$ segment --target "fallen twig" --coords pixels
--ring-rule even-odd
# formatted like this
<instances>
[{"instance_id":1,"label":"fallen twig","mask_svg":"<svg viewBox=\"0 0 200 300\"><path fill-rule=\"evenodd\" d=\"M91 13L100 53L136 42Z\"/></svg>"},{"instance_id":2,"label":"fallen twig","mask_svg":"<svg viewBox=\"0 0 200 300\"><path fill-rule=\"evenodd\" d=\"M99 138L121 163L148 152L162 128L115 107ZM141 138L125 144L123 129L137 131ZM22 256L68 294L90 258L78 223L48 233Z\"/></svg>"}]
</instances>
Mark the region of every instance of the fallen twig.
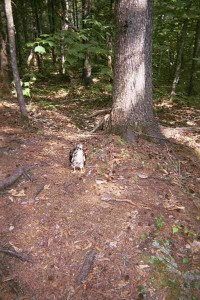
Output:
<instances>
[{"instance_id":1,"label":"fallen twig","mask_svg":"<svg viewBox=\"0 0 200 300\"><path fill-rule=\"evenodd\" d=\"M101 197L101 200L107 202L116 202L123 203L123 202L131 204L131 205L135 206L135 205L131 200L127 199L119 199L111 198Z\"/></svg>"},{"instance_id":2,"label":"fallen twig","mask_svg":"<svg viewBox=\"0 0 200 300\"><path fill-rule=\"evenodd\" d=\"M44 190L44 186L46 185L41 185L35 193L33 197L33 199L37 199L35 198Z\"/></svg>"},{"instance_id":3,"label":"fallen twig","mask_svg":"<svg viewBox=\"0 0 200 300\"><path fill-rule=\"evenodd\" d=\"M14 173L7 178L2 180L0 180L0 190L3 190L7 188L13 184L23 175L27 178L27 176L29 180L31 180L29 175L27 175L27 167L26 169L21 167L18 167L14 172Z\"/></svg>"},{"instance_id":4,"label":"fallen twig","mask_svg":"<svg viewBox=\"0 0 200 300\"><path fill-rule=\"evenodd\" d=\"M83 265L81 271L76 280L76 283L79 285L85 280L92 268L93 263L95 258L96 252L94 249L86 253Z\"/></svg>"},{"instance_id":5,"label":"fallen twig","mask_svg":"<svg viewBox=\"0 0 200 300\"><path fill-rule=\"evenodd\" d=\"M0 253L3 253L13 257L15 257L21 260L22 261L32 262L31 259L24 255L13 250L4 249L0 249Z\"/></svg>"},{"instance_id":6,"label":"fallen twig","mask_svg":"<svg viewBox=\"0 0 200 300\"><path fill-rule=\"evenodd\" d=\"M100 114L109 113L111 112L111 108L109 108L105 109L99 110L93 113L86 117L89 118L90 118L100 115Z\"/></svg>"}]
</instances>

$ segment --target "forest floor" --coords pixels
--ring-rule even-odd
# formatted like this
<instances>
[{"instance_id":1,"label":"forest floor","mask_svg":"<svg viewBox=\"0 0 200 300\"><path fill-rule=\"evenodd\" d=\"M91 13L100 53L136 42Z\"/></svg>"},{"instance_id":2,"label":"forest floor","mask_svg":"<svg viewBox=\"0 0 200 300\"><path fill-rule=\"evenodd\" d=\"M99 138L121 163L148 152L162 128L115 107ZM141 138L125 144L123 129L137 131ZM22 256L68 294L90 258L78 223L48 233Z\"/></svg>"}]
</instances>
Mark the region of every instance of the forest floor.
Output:
<instances>
[{"instance_id":1,"label":"forest floor","mask_svg":"<svg viewBox=\"0 0 200 300\"><path fill-rule=\"evenodd\" d=\"M156 105L156 113L168 142L163 145L158 145L141 139L133 145L128 144L118 136L101 131L94 133L90 132L95 122L102 116L92 117L91 114L101 109L110 107L110 95L103 91L88 90L77 84L67 87L49 79L47 83L39 82L33 92L33 98L28 107L32 124L29 128L21 126L18 105L13 97L4 97L0 103L0 180L7 178L20 166L27 169L17 182L7 189L1 192L0 209L0 300L7 300L90 300L129 300L142 299L153 300L200 299L200 220L199 125L198 113L197 109L176 104L163 103ZM87 163L84 173L72 171L68 162L69 152L79 142L83 143L87 156ZM9 256L8 250L12 251Z\"/></svg>"}]
</instances>

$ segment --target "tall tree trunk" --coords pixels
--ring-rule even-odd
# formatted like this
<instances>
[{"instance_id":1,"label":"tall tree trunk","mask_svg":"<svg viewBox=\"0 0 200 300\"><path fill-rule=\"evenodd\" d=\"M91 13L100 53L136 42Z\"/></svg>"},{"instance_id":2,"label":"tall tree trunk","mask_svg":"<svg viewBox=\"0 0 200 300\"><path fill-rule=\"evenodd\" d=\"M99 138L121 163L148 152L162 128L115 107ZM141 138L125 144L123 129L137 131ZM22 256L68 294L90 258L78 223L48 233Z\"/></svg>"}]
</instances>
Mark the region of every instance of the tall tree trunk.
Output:
<instances>
[{"instance_id":1,"label":"tall tree trunk","mask_svg":"<svg viewBox=\"0 0 200 300\"><path fill-rule=\"evenodd\" d=\"M9 41L10 52L11 58L11 62L14 80L18 98L19 103L21 112L21 117L23 122L26 121L27 123L28 119L28 115L25 102L24 99L20 83L20 79L17 64L16 56L15 37L15 29L13 19L12 9L11 4L11 0L5 0L5 9L7 20L8 33Z\"/></svg>"},{"instance_id":2,"label":"tall tree trunk","mask_svg":"<svg viewBox=\"0 0 200 300\"><path fill-rule=\"evenodd\" d=\"M77 30L79 26L78 23L78 13L77 0L73 0L72 5L73 12L72 14L73 20L73 24L75 28L76 26Z\"/></svg>"},{"instance_id":3,"label":"tall tree trunk","mask_svg":"<svg viewBox=\"0 0 200 300\"><path fill-rule=\"evenodd\" d=\"M3 25L1 17L0 20L0 95L5 93L9 93L9 69L8 56L6 44L6 34L3 28Z\"/></svg>"},{"instance_id":4,"label":"tall tree trunk","mask_svg":"<svg viewBox=\"0 0 200 300\"><path fill-rule=\"evenodd\" d=\"M69 5L68 0L61 0L62 15L61 18L61 29L64 31L69 29L68 19L68 15ZM64 75L66 73L65 62L65 52L64 37L61 38L61 43L60 48L61 58L60 73Z\"/></svg>"},{"instance_id":5,"label":"tall tree trunk","mask_svg":"<svg viewBox=\"0 0 200 300\"><path fill-rule=\"evenodd\" d=\"M40 37L41 33L42 35L41 26L40 19L39 15L38 4L37 0L32 0L32 7L34 12L36 24L37 32L37 37Z\"/></svg>"},{"instance_id":6,"label":"tall tree trunk","mask_svg":"<svg viewBox=\"0 0 200 300\"><path fill-rule=\"evenodd\" d=\"M191 96L196 94L197 93L195 89L195 81L197 77L197 69L199 64L200 54L200 20L197 21L197 22L195 38L194 44L193 57L191 71L190 75L190 79L188 91L188 96Z\"/></svg>"},{"instance_id":7,"label":"tall tree trunk","mask_svg":"<svg viewBox=\"0 0 200 300\"><path fill-rule=\"evenodd\" d=\"M176 63L176 67L173 81L171 93L170 100L173 100L173 98L176 94L176 88L179 81L181 70L182 64L182 60L184 48L187 32L188 24L188 20L185 20L183 24L180 39L180 43L178 51Z\"/></svg>"},{"instance_id":8,"label":"tall tree trunk","mask_svg":"<svg viewBox=\"0 0 200 300\"><path fill-rule=\"evenodd\" d=\"M75 1L75 5L76 17L76 26L78 30L79 28L79 20L78 9L78 5L77 0L73 0Z\"/></svg>"},{"instance_id":9,"label":"tall tree trunk","mask_svg":"<svg viewBox=\"0 0 200 300\"><path fill-rule=\"evenodd\" d=\"M25 0L22 0L22 10L23 12L21 18L22 16L22 21L23 31L24 39L25 43L28 43L28 26L27 19L28 15L27 17L28 10L26 8Z\"/></svg>"},{"instance_id":10,"label":"tall tree trunk","mask_svg":"<svg viewBox=\"0 0 200 300\"><path fill-rule=\"evenodd\" d=\"M55 33L55 7L54 3L55 4L53 0L48 0L48 15L49 21L50 33L53 34ZM54 46L52 49L52 56L53 62L55 65L56 61L56 56Z\"/></svg>"},{"instance_id":11,"label":"tall tree trunk","mask_svg":"<svg viewBox=\"0 0 200 300\"><path fill-rule=\"evenodd\" d=\"M39 13L39 1L37 0L31 0L31 4L33 16L33 20L35 21L35 25L34 23L35 29L36 29L34 33L35 33L35 38L39 38L42 33L41 29L41 25ZM36 56L38 69L41 73L42 72L43 66L42 56L38 53L36 53L35 56Z\"/></svg>"},{"instance_id":12,"label":"tall tree trunk","mask_svg":"<svg viewBox=\"0 0 200 300\"><path fill-rule=\"evenodd\" d=\"M116 5L116 37L115 52L114 71L113 94L113 105L111 113L110 122L111 130L123 136L128 142L134 142L139 133L153 137L158 138L160 137L159 127L154 118L153 112L152 89L152 18L153 0L119 0Z\"/></svg>"},{"instance_id":13,"label":"tall tree trunk","mask_svg":"<svg viewBox=\"0 0 200 300\"><path fill-rule=\"evenodd\" d=\"M16 1L15 6L13 8L13 16L15 23L15 28L17 28L17 31L15 32L15 36L16 52L18 64L21 68L23 65L23 59L22 50L23 44L22 39L22 35L20 31L21 28L20 24L19 13L20 13L19 9L20 9L19 5L19 1Z\"/></svg>"},{"instance_id":14,"label":"tall tree trunk","mask_svg":"<svg viewBox=\"0 0 200 300\"><path fill-rule=\"evenodd\" d=\"M92 83L92 72L91 59L90 54L88 49L85 55L83 70L83 80L85 85L88 86ZM84 21L89 16L91 8L91 0L82 0L82 26L83 28L87 28L87 26Z\"/></svg>"}]
</instances>

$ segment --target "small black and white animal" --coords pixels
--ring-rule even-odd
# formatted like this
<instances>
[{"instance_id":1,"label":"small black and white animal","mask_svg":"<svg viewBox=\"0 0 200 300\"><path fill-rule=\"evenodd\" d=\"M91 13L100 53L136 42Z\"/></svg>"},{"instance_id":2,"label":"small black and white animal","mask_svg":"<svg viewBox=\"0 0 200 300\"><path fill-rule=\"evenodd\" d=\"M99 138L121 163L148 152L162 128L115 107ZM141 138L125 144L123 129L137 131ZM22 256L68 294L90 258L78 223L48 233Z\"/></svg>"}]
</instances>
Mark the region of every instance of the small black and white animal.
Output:
<instances>
[{"instance_id":1,"label":"small black and white animal","mask_svg":"<svg viewBox=\"0 0 200 300\"><path fill-rule=\"evenodd\" d=\"M81 143L79 144L71 151L70 152L70 163L71 167L74 169L74 173L76 168L81 169L79 170L83 171L86 161L86 156L83 150L83 146Z\"/></svg>"}]
</instances>

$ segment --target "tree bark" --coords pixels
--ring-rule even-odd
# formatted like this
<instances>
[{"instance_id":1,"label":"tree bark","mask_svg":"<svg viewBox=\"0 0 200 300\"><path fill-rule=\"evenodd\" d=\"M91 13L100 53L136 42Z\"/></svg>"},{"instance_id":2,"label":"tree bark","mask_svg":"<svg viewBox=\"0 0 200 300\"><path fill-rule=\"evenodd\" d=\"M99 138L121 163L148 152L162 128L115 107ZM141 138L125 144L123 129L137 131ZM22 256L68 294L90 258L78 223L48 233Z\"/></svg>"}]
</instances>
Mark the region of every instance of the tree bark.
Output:
<instances>
[{"instance_id":1,"label":"tree bark","mask_svg":"<svg viewBox=\"0 0 200 300\"><path fill-rule=\"evenodd\" d=\"M68 18L69 5L68 1L62 0L61 1L61 7L62 11L61 22L61 29L64 31L69 29ZM61 57L60 62L61 60L60 69L60 74L64 75L66 73L65 62L66 58L65 57L65 50L64 37L61 37L61 41L60 50Z\"/></svg>"},{"instance_id":2,"label":"tree bark","mask_svg":"<svg viewBox=\"0 0 200 300\"><path fill-rule=\"evenodd\" d=\"M26 14L28 14L28 10L26 8L25 0L22 0L22 12L23 10L22 17L22 21L23 31L24 39L25 43L28 43L29 38L28 37L28 26L27 17L30 17Z\"/></svg>"},{"instance_id":3,"label":"tree bark","mask_svg":"<svg viewBox=\"0 0 200 300\"><path fill-rule=\"evenodd\" d=\"M19 12L20 14L19 7L19 3L20 2L16 1L15 6L13 8L13 16L15 23L15 28L17 28L17 31L15 31L15 37L16 53L18 64L21 68L23 66L24 58L23 60L22 48L23 46L22 35L20 31L21 28L20 23Z\"/></svg>"},{"instance_id":4,"label":"tree bark","mask_svg":"<svg viewBox=\"0 0 200 300\"><path fill-rule=\"evenodd\" d=\"M17 93L18 100L21 112L21 117L23 122L27 122L28 120L28 115L23 95L22 90L20 83L20 79L17 64L16 56L15 37L15 29L13 19L12 9L11 4L11 0L5 0L5 9L7 20L8 33L9 41L10 52L11 58L11 62L14 80Z\"/></svg>"},{"instance_id":5,"label":"tree bark","mask_svg":"<svg viewBox=\"0 0 200 300\"><path fill-rule=\"evenodd\" d=\"M37 0L33 0L31 1L32 3L32 7L34 12L36 24L37 32L37 37L40 37L41 33L42 35L41 26L40 19L39 15L38 4Z\"/></svg>"},{"instance_id":6,"label":"tree bark","mask_svg":"<svg viewBox=\"0 0 200 300\"><path fill-rule=\"evenodd\" d=\"M50 33L53 34L55 33L55 4L53 0L48 0L48 15L49 21ZM53 62L55 65L56 61L56 56L54 46L52 49L52 56Z\"/></svg>"},{"instance_id":7,"label":"tree bark","mask_svg":"<svg viewBox=\"0 0 200 300\"><path fill-rule=\"evenodd\" d=\"M83 68L83 80L85 85L88 86L92 83L92 72L91 59L90 54L88 49L85 55L84 63ZM91 4L91 0L82 0L82 26L83 28L87 28L87 26L84 21L89 15L90 14Z\"/></svg>"},{"instance_id":8,"label":"tree bark","mask_svg":"<svg viewBox=\"0 0 200 300\"><path fill-rule=\"evenodd\" d=\"M176 67L173 81L171 93L170 100L173 100L173 98L176 94L176 88L179 81L181 70L182 64L182 60L184 48L187 32L188 24L188 20L184 20L184 22L182 28L180 39L180 43L177 56Z\"/></svg>"},{"instance_id":9,"label":"tree bark","mask_svg":"<svg viewBox=\"0 0 200 300\"><path fill-rule=\"evenodd\" d=\"M153 111L152 88L152 31L153 27L152 22L152 16L153 0L118 0L116 8L116 32L115 55L114 67L113 90L113 105L110 120L110 127L112 131L121 135L129 142L134 142L137 136L142 133L156 138L161 136L158 125L154 118Z\"/></svg>"},{"instance_id":10,"label":"tree bark","mask_svg":"<svg viewBox=\"0 0 200 300\"><path fill-rule=\"evenodd\" d=\"M0 20L0 95L5 93L9 93L9 69L8 56L6 44L6 34L3 28L3 23L1 17Z\"/></svg>"},{"instance_id":11,"label":"tree bark","mask_svg":"<svg viewBox=\"0 0 200 300\"><path fill-rule=\"evenodd\" d=\"M197 73L198 63L199 65L198 59L200 59L200 20L197 21L197 22L195 38L193 54L192 66L191 68L190 79L188 91L188 96L191 96L197 94L195 87L195 81L197 77Z\"/></svg>"},{"instance_id":12,"label":"tree bark","mask_svg":"<svg viewBox=\"0 0 200 300\"><path fill-rule=\"evenodd\" d=\"M73 23L74 27L77 27L75 28L79 29L78 18L78 11L77 0L73 0L72 5L73 12L72 15L73 19Z\"/></svg>"}]
</instances>

